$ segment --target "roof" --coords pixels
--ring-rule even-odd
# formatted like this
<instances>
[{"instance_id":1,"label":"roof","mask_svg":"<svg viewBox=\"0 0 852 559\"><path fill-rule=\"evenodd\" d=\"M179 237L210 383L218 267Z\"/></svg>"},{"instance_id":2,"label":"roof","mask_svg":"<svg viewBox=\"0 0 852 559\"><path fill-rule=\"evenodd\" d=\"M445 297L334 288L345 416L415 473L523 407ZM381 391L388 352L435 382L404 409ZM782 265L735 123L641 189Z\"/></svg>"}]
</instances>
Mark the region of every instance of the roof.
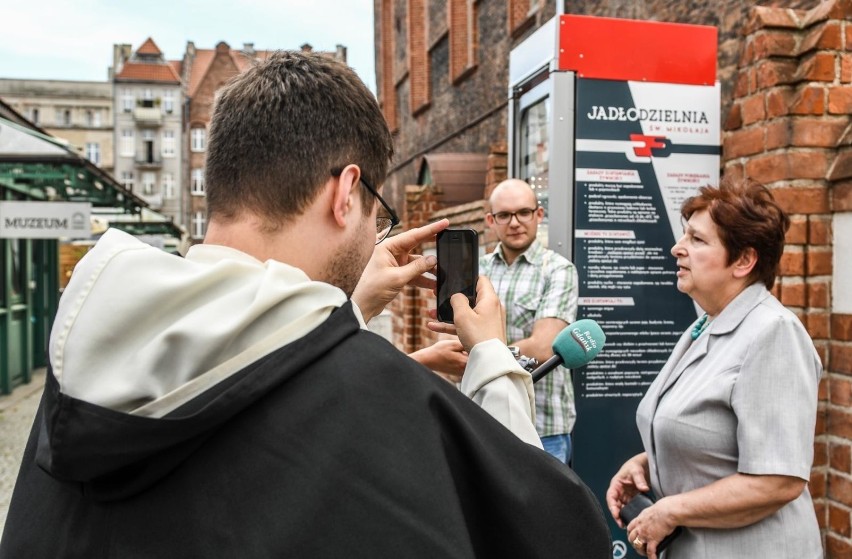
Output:
<instances>
[{"instance_id":1,"label":"roof","mask_svg":"<svg viewBox=\"0 0 852 559\"><path fill-rule=\"evenodd\" d=\"M124 66L119 74L114 78L118 81L140 81L153 82L180 83L180 77L174 66L169 63L152 63L126 62Z\"/></svg>"},{"instance_id":2,"label":"roof","mask_svg":"<svg viewBox=\"0 0 852 559\"><path fill-rule=\"evenodd\" d=\"M434 185L440 192L439 199L446 204L459 204L483 199L486 182L488 158L487 154L469 153L434 153L425 155L420 166L418 184Z\"/></svg>"},{"instance_id":3,"label":"roof","mask_svg":"<svg viewBox=\"0 0 852 559\"><path fill-rule=\"evenodd\" d=\"M189 97L193 97L197 92L215 58L217 51L216 49L196 49L194 58L191 64L191 68L187 90ZM252 64L252 59L263 60L269 57L275 51L255 51L250 55L241 50L235 49L231 49L224 43L220 43L227 47L227 53L240 73L246 70Z\"/></svg>"},{"instance_id":4,"label":"roof","mask_svg":"<svg viewBox=\"0 0 852 559\"><path fill-rule=\"evenodd\" d=\"M161 51L154 42L152 38L149 37L136 51L137 54L148 55L162 55Z\"/></svg>"}]
</instances>

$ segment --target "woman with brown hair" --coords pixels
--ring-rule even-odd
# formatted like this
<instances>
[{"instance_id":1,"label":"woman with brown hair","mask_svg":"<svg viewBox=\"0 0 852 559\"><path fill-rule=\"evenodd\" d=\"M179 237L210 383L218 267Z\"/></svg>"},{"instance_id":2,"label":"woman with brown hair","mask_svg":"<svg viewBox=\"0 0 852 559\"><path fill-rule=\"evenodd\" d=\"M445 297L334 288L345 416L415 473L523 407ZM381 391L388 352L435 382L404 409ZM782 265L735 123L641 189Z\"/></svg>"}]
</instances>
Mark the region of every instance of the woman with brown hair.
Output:
<instances>
[{"instance_id":1,"label":"woman with brown hair","mask_svg":"<svg viewBox=\"0 0 852 559\"><path fill-rule=\"evenodd\" d=\"M758 557L809 559L823 558L818 524L807 487L812 461L818 385L822 367L812 342L799 320L768 291L775 281L789 220L765 187L745 180L705 188L683 204L684 234L670 251L677 260L677 287L702 309L701 316L682 336L669 359L639 404L636 418L645 451L627 461L613 477L606 497L610 513L625 530L637 553L654 558L660 556L659 543L679 526L683 531L661 555L666 559ZM625 526L620 519L621 510L635 495L651 491L659 498Z\"/></svg>"}]
</instances>

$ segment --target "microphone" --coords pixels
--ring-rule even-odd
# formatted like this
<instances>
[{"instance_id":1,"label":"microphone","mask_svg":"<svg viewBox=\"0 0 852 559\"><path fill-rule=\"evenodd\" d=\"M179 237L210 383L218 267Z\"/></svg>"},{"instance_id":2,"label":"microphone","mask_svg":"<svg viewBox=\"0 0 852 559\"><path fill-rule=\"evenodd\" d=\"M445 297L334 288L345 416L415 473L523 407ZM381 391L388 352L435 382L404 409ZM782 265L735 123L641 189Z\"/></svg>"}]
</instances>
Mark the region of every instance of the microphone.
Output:
<instances>
[{"instance_id":1,"label":"microphone","mask_svg":"<svg viewBox=\"0 0 852 559\"><path fill-rule=\"evenodd\" d=\"M554 355L532 371L533 383L538 381L558 366L563 365L567 368L572 369L584 366L594 359L604 346L606 337L599 325L592 319L582 319L569 325L558 334L551 345Z\"/></svg>"}]
</instances>

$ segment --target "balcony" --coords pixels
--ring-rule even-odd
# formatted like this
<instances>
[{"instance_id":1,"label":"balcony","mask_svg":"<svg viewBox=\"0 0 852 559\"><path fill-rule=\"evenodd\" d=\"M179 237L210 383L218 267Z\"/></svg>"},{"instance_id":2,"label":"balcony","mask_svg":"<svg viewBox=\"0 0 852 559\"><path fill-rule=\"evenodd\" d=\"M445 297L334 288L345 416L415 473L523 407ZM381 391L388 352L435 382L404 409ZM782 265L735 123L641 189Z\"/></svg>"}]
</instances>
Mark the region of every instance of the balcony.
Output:
<instances>
[{"instance_id":1,"label":"balcony","mask_svg":"<svg viewBox=\"0 0 852 559\"><path fill-rule=\"evenodd\" d=\"M134 122L141 128L154 128L162 126L163 120L161 110L157 107L136 107L133 111Z\"/></svg>"},{"instance_id":2,"label":"balcony","mask_svg":"<svg viewBox=\"0 0 852 559\"><path fill-rule=\"evenodd\" d=\"M149 153L150 154L137 154L137 157L135 159L135 166L139 169L160 169L162 166L162 158L158 156L155 156Z\"/></svg>"}]
</instances>

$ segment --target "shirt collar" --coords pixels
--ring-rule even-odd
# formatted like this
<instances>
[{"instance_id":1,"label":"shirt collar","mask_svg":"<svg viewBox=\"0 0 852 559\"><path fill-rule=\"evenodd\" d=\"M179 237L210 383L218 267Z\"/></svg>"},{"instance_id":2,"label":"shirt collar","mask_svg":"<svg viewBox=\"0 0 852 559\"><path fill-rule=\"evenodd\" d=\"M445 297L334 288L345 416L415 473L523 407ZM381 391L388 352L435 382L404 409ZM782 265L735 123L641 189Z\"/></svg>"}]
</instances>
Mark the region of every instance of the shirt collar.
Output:
<instances>
[{"instance_id":1,"label":"shirt collar","mask_svg":"<svg viewBox=\"0 0 852 559\"><path fill-rule=\"evenodd\" d=\"M523 259L529 263L535 265L541 264L545 249L537 239L535 239L525 252L518 256L516 260ZM502 242L497 245L494 251L490 254L491 258L498 258L505 263L506 262L502 251Z\"/></svg>"}]
</instances>

